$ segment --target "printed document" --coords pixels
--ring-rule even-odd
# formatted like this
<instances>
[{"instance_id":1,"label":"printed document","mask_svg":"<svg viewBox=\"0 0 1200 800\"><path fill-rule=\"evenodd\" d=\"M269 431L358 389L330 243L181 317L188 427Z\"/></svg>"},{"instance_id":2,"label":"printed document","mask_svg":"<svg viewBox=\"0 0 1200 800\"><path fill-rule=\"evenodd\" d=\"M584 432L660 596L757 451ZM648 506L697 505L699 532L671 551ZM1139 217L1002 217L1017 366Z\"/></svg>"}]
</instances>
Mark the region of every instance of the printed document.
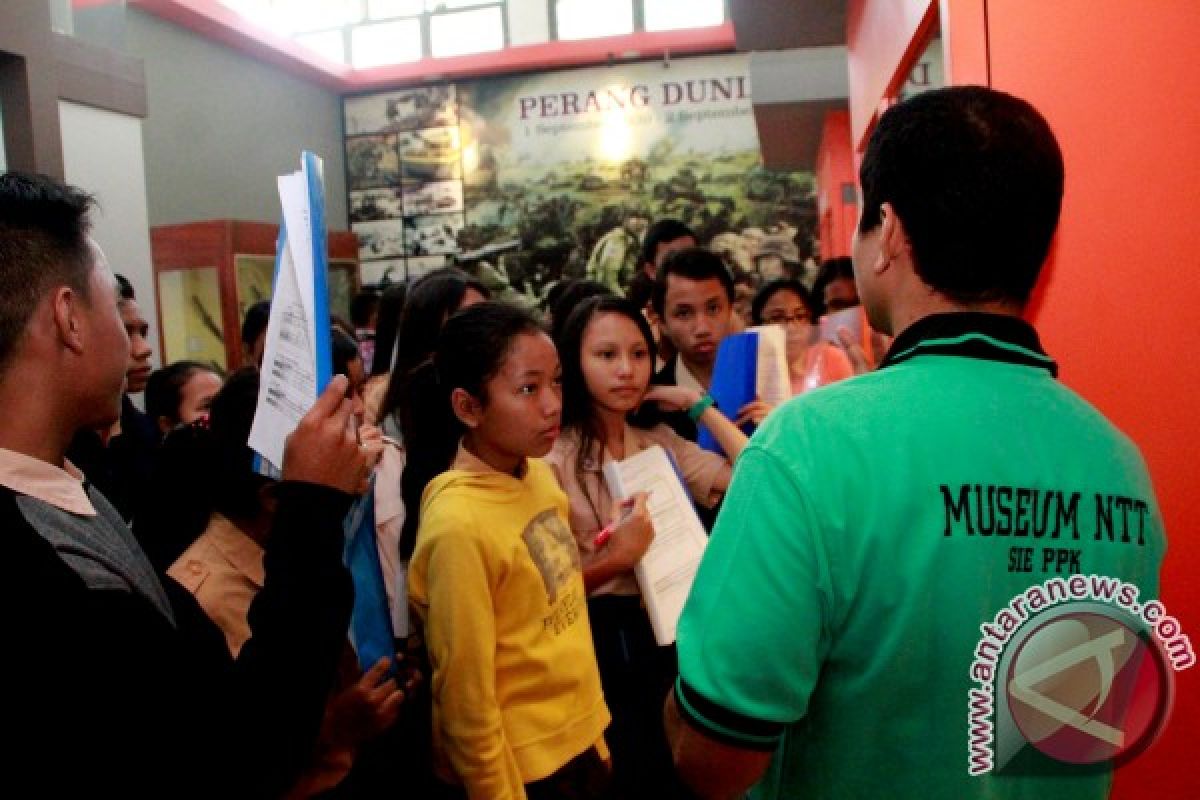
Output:
<instances>
[{"instance_id":1,"label":"printed document","mask_svg":"<svg viewBox=\"0 0 1200 800\"><path fill-rule=\"evenodd\" d=\"M658 645L668 645L675 641L677 624L707 544L707 534L696 513L690 497L670 457L662 447L657 445L619 462L611 461L604 465L604 475L614 497L623 499L639 492L648 492L648 509L652 519L655 535L651 545L634 570Z\"/></svg>"}]
</instances>

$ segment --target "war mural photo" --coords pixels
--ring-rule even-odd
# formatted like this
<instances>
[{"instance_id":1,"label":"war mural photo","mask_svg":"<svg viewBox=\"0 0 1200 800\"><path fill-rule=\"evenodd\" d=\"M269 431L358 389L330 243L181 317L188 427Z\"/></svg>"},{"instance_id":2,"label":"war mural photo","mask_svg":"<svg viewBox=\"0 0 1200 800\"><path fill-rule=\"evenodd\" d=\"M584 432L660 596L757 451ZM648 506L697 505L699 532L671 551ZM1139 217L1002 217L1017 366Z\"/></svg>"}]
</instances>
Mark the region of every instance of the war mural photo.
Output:
<instances>
[{"instance_id":1,"label":"war mural photo","mask_svg":"<svg viewBox=\"0 0 1200 800\"><path fill-rule=\"evenodd\" d=\"M526 75L486 79L347 98L345 104L351 220L374 237L363 249L363 283L383 276L370 262L386 260L388 280L410 279L439 258L476 272L496 288L536 301L556 281L587 276L620 288L635 268L640 238L648 224L661 217L676 217L694 230L700 243L721 253L733 271L764 278L801 270L815 254L814 175L764 170L752 110L747 55L723 55ZM420 258L419 269L397 269L409 257ZM403 230L398 253L392 231Z\"/></svg>"}]
</instances>

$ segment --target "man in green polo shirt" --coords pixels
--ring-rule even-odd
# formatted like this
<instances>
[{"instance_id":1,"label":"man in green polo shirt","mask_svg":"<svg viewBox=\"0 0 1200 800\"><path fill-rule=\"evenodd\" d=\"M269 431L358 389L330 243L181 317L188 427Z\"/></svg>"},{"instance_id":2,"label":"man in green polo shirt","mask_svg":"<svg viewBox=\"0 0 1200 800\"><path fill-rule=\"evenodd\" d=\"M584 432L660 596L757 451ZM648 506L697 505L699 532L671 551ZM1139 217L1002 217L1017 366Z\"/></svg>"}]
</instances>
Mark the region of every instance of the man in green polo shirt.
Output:
<instances>
[{"instance_id":1,"label":"man in green polo shirt","mask_svg":"<svg viewBox=\"0 0 1200 800\"><path fill-rule=\"evenodd\" d=\"M1107 796L1110 770L1079 771L1039 755L1028 769L968 775L968 694L981 626L1033 584L1075 573L1112 576L1137 585L1142 599L1154 598L1165 544L1160 514L1137 448L1087 403L1055 380L1057 368L1022 315L1057 228L1064 180L1061 152L1045 120L1024 101L986 88L960 87L924 93L885 112L872 136L860 172L864 203L854 249L855 280L873 327L896 337L880 370L800 396L770 415L743 453L678 629L679 679L665 709L677 765L685 781L704 797L782 798L1097 798Z\"/></svg>"}]
</instances>

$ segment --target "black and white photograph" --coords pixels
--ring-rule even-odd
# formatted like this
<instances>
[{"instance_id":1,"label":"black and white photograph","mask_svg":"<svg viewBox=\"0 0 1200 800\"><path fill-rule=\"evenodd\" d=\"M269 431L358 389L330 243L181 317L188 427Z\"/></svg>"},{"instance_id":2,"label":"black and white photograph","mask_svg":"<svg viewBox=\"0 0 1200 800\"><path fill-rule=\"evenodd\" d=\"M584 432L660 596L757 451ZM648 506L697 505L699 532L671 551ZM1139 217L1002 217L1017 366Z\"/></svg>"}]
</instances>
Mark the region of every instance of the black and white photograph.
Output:
<instances>
[{"instance_id":1,"label":"black and white photograph","mask_svg":"<svg viewBox=\"0 0 1200 800\"><path fill-rule=\"evenodd\" d=\"M355 223L389 219L398 219L406 213L416 213L406 211L407 198L402 199L400 190L393 188L382 188L349 192L350 204L349 217L351 223Z\"/></svg>"},{"instance_id":2,"label":"black and white photograph","mask_svg":"<svg viewBox=\"0 0 1200 800\"><path fill-rule=\"evenodd\" d=\"M359 261L370 261L397 257L404 254L404 246L405 224L400 220L382 220L369 222L356 223L352 227L359 240Z\"/></svg>"},{"instance_id":3,"label":"black and white photograph","mask_svg":"<svg viewBox=\"0 0 1200 800\"><path fill-rule=\"evenodd\" d=\"M455 253L459 250L458 237L465 224L464 214L454 214L432 215L404 219L404 253L408 256L442 255Z\"/></svg>"},{"instance_id":4,"label":"black and white photograph","mask_svg":"<svg viewBox=\"0 0 1200 800\"><path fill-rule=\"evenodd\" d=\"M397 142L403 185L407 192L428 183L461 179L461 154L459 129L455 127L440 127L398 134Z\"/></svg>"},{"instance_id":5,"label":"black and white photograph","mask_svg":"<svg viewBox=\"0 0 1200 800\"><path fill-rule=\"evenodd\" d=\"M360 190L395 186L399 183L400 171L399 156L397 150L397 136L388 134L347 138L347 171L350 190Z\"/></svg>"},{"instance_id":6,"label":"black and white photograph","mask_svg":"<svg viewBox=\"0 0 1200 800\"><path fill-rule=\"evenodd\" d=\"M396 283L404 283L407 279L406 260L402 258L375 261L361 262L359 266L360 279L362 287L381 287Z\"/></svg>"},{"instance_id":7,"label":"black and white photograph","mask_svg":"<svg viewBox=\"0 0 1200 800\"><path fill-rule=\"evenodd\" d=\"M458 121L455 86L451 84L444 84L347 98L344 103L345 130L347 135L397 132L444 126L456 126Z\"/></svg>"},{"instance_id":8,"label":"black and white photograph","mask_svg":"<svg viewBox=\"0 0 1200 800\"><path fill-rule=\"evenodd\" d=\"M412 188L406 188L402 193L402 208L404 216L414 216L430 214L460 212L464 210L463 186L461 181L454 180L421 184Z\"/></svg>"},{"instance_id":9,"label":"black and white photograph","mask_svg":"<svg viewBox=\"0 0 1200 800\"><path fill-rule=\"evenodd\" d=\"M437 256L420 256L407 259L407 277L410 282L435 270L450 265L450 260L447 256L439 255Z\"/></svg>"}]
</instances>

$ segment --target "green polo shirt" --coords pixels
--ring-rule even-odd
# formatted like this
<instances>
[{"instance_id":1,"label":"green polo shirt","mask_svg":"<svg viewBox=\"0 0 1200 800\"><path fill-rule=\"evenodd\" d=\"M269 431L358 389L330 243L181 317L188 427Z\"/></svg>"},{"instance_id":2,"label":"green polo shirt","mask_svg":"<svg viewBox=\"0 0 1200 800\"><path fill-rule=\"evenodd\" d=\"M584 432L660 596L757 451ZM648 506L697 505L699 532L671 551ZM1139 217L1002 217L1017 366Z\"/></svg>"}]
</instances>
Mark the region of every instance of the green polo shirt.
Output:
<instances>
[{"instance_id":1,"label":"green polo shirt","mask_svg":"<svg viewBox=\"0 0 1200 800\"><path fill-rule=\"evenodd\" d=\"M1160 516L1144 463L1134 445L1086 402L1059 383L1032 327L1015 318L966 313L929 316L899 335L880 370L799 396L769 416L744 451L678 628L679 679L675 698L687 722L711 736L743 748L775 751L767 776L750 794L755 798L1031 798L1106 797L1108 771L1087 775L1047 762L1037 776L1000 774L969 776L967 709L971 666L983 624L1029 586L1073 572L1113 576L1137 584L1144 599L1155 597L1165 544ZM1116 497L1125 515L1096 513Z\"/></svg>"}]
</instances>

